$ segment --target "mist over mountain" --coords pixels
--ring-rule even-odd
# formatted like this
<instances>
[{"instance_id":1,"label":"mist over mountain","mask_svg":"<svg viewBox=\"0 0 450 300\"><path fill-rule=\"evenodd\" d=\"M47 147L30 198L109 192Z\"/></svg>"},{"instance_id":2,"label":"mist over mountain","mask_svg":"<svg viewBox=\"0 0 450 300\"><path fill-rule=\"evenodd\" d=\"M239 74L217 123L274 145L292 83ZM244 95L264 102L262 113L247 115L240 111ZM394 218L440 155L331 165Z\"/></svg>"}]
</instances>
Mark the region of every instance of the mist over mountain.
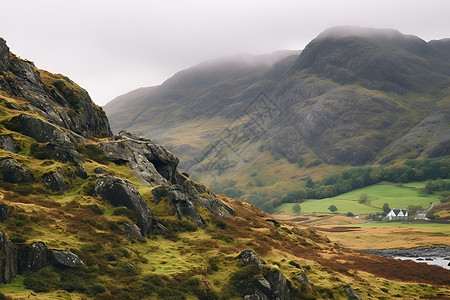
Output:
<instances>
[{"instance_id":1,"label":"mist over mountain","mask_svg":"<svg viewBox=\"0 0 450 300\"><path fill-rule=\"evenodd\" d=\"M181 166L187 169L201 171L206 159L226 155L229 163L218 173L239 168L244 163L257 161L261 155L268 152L275 159L284 158L293 164L303 155L310 160L319 159L329 164L360 165L379 162L383 163L400 158L434 157L448 154L450 134L448 127L450 117L449 102L450 64L448 57L449 39L427 42L415 36L405 35L393 29L377 29L353 27L335 27L325 31L309 43L300 54L287 52L277 61L270 56L253 58L251 63L242 57L225 59L204 63L176 74L160 86L152 88L146 95L142 89L138 97L131 94L121 96L105 106L113 130L129 129L151 138L166 142L186 162ZM264 125L254 138L249 137L257 131L257 123L248 108L261 92L268 96L279 113L264 120ZM211 144L223 144L224 140L219 133L226 128L233 128L236 135L231 142L233 150L214 151L205 155L202 151ZM176 130L179 136L172 134Z\"/></svg>"}]
</instances>

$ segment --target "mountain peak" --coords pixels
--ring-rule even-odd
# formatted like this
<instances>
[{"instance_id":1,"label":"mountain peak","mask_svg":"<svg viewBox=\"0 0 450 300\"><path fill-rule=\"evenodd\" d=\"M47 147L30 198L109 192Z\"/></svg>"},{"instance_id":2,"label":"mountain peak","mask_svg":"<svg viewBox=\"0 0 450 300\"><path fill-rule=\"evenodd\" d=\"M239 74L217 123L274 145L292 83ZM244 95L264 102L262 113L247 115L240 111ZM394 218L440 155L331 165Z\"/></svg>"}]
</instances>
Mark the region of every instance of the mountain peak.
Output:
<instances>
[{"instance_id":1,"label":"mountain peak","mask_svg":"<svg viewBox=\"0 0 450 300\"><path fill-rule=\"evenodd\" d=\"M388 39L392 39L404 36L402 33L397 30L393 29L385 28L372 28L353 26L335 26L337 27L332 27L320 33L316 39L320 40L330 38L334 39L338 39L348 37L378 38Z\"/></svg>"}]
</instances>

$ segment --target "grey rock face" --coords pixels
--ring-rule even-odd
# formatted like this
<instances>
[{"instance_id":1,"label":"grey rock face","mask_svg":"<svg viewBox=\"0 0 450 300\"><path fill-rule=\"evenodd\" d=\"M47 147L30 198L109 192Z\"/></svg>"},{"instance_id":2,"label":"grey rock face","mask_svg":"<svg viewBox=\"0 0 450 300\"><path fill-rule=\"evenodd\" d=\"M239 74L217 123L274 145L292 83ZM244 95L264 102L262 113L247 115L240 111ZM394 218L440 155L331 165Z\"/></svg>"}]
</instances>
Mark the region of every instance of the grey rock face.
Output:
<instances>
[{"instance_id":1,"label":"grey rock face","mask_svg":"<svg viewBox=\"0 0 450 300\"><path fill-rule=\"evenodd\" d=\"M32 109L38 112L48 120L54 124L58 125L73 131L85 137L107 137L112 135L107 118L103 110L92 102L87 92L79 87L66 77L55 76L55 80L50 86L46 86L41 79L41 75L32 62L22 60L16 57L9 58L10 53L5 41L0 38L0 71L13 73L14 79L7 81L1 81L0 85L2 89L13 95L25 98L29 103Z\"/></svg>"},{"instance_id":2,"label":"grey rock face","mask_svg":"<svg viewBox=\"0 0 450 300\"><path fill-rule=\"evenodd\" d=\"M5 71L8 69L9 63L9 49L4 39L0 38L0 71Z\"/></svg>"},{"instance_id":3,"label":"grey rock face","mask_svg":"<svg viewBox=\"0 0 450 300\"><path fill-rule=\"evenodd\" d=\"M163 147L152 142L148 139L138 137L128 132L122 131L115 137L115 141L111 142L103 143L100 146L105 156L110 160L118 164L125 163L134 171L134 173L146 183L152 186L163 184L169 184L169 182L174 182L176 167L178 163L178 159Z\"/></svg>"},{"instance_id":4,"label":"grey rock face","mask_svg":"<svg viewBox=\"0 0 450 300\"><path fill-rule=\"evenodd\" d=\"M19 250L18 271L19 275L24 272L27 271L35 272L49 265L48 257L48 250L46 246L42 242L38 242L31 245L28 245Z\"/></svg>"},{"instance_id":5,"label":"grey rock face","mask_svg":"<svg viewBox=\"0 0 450 300\"><path fill-rule=\"evenodd\" d=\"M260 267L265 263L264 261L260 259L254 251L250 249L245 249L247 250L243 250L237 257L237 258L241 258L243 260L244 264L248 265L252 264L257 266Z\"/></svg>"},{"instance_id":6,"label":"grey rock face","mask_svg":"<svg viewBox=\"0 0 450 300\"><path fill-rule=\"evenodd\" d=\"M75 254L71 252L58 250L49 250L48 257L53 266L71 267L71 268L79 266L84 264L82 260Z\"/></svg>"},{"instance_id":7,"label":"grey rock face","mask_svg":"<svg viewBox=\"0 0 450 300\"><path fill-rule=\"evenodd\" d=\"M96 182L95 192L113 205L116 206L124 206L134 211L138 217L138 221L137 225L140 229L142 235L146 236L152 224L152 213L146 202L144 201L134 185L130 182L114 176L107 176L100 179Z\"/></svg>"},{"instance_id":8,"label":"grey rock face","mask_svg":"<svg viewBox=\"0 0 450 300\"><path fill-rule=\"evenodd\" d=\"M0 148L4 149L8 151L16 154L20 151L20 147L19 147L14 139L11 135L1 135L0 138Z\"/></svg>"},{"instance_id":9,"label":"grey rock face","mask_svg":"<svg viewBox=\"0 0 450 300\"><path fill-rule=\"evenodd\" d=\"M357 292L348 285L347 285L343 287L346 295L349 299L356 300L361 300L361 298Z\"/></svg>"},{"instance_id":10,"label":"grey rock face","mask_svg":"<svg viewBox=\"0 0 450 300\"><path fill-rule=\"evenodd\" d=\"M179 218L186 217L190 219L194 223L199 226L205 225L203 218L199 215L197 210L194 204L189 199L183 191L182 187L178 185L173 185L168 192L168 197L170 202L176 209Z\"/></svg>"},{"instance_id":11,"label":"grey rock face","mask_svg":"<svg viewBox=\"0 0 450 300\"><path fill-rule=\"evenodd\" d=\"M22 114L11 119L9 124L12 124L12 129L16 130L27 136L34 138L37 142L44 143L48 143L47 147L55 153L55 159L64 162L72 162L77 168L79 177L87 178L87 175L78 152L77 152L73 143L78 138L74 136L70 137L62 130L56 126L46 121L26 114Z\"/></svg>"},{"instance_id":12,"label":"grey rock face","mask_svg":"<svg viewBox=\"0 0 450 300\"><path fill-rule=\"evenodd\" d=\"M3 180L6 182L15 183L28 182L32 181L32 176L30 172L27 168L20 164L13 158L5 158L0 161L0 171L3 175Z\"/></svg>"},{"instance_id":13,"label":"grey rock face","mask_svg":"<svg viewBox=\"0 0 450 300\"><path fill-rule=\"evenodd\" d=\"M272 272L271 272L264 276L270 284L271 290L271 299L284 300L289 300L290 298L290 291L287 285L287 283L285 278L281 271L277 270Z\"/></svg>"},{"instance_id":14,"label":"grey rock face","mask_svg":"<svg viewBox=\"0 0 450 300\"><path fill-rule=\"evenodd\" d=\"M43 176L44 183L47 189L54 191L67 191L69 190L69 186L59 168L56 170L58 171L45 173Z\"/></svg>"},{"instance_id":15,"label":"grey rock face","mask_svg":"<svg viewBox=\"0 0 450 300\"><path fill-rule=\"evenodd\" d=\"M10 283L14 279L17 274L17 266L18 258L17 251L11 241L9 241L4 233L0 231L0 283Z\"/></svg>"}]
</instances>

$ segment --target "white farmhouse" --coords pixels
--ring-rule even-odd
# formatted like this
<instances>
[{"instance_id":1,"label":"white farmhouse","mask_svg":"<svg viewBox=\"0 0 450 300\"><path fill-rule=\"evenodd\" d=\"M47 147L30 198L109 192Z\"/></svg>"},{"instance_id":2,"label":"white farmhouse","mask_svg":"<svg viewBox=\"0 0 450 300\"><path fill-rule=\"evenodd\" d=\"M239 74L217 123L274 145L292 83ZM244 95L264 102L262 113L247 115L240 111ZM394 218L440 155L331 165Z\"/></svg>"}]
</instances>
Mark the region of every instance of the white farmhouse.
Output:
<instances>
[{"instance_id":1,"label":"white farmhouse","mask_svg":"<svg viewBox=\"0 0 450 300\"><path fill-rule=\"evenodd\" d=\"M408 216L408 211L404 209L393 209L387 214L386 218L390 220L401 219L406 219Z\"/></svg>"}]
</instances>

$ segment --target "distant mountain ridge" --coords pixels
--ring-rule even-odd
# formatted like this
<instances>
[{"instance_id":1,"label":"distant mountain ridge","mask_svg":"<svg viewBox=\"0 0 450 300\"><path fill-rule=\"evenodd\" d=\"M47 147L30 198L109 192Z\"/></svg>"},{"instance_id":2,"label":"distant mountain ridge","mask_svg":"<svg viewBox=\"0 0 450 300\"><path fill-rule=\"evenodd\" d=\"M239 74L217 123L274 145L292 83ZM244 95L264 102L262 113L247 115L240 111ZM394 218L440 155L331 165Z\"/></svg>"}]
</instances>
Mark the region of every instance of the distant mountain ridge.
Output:
<instances>
[{"instance_id":1,"label":"distant mountain ridge","mask_svg":"<svg viewBox=\"0 0 450 300\"><path fill-rule=\"evenodd\" d=\"M104 107L114 131L128 129L170 145L173 152L180 156L185 163L182 167L200 173L206 169L219 176L225 172L231 177L248 172L244 166L253 164L268 153L275 159L284 158L293 164L302 157L308 162L316 160L332 165L363 165L369 163L384 163L397 159L443 156L449 154L450 82L449 39L427 42L415 36L405 35L396 30L352 27L336 27L325 31L309 43L300 54L288 55L269 66L262 63L250 66L240 63L207 63L179 72L160 86L152 89L146 96L142 93L139 97L123 96L121 101L113 101ZM264 120L264 126L255 139L248 138L258 125L247 108L263 91L278 108L281 113ZM221 168L204 164L220 157L226 157ZM235 137L224 141L222 131L232 129ZM205 152L213 144L216 151ZM216 145L232 145L222 147Z\"/></svg>"}]
</instances>

